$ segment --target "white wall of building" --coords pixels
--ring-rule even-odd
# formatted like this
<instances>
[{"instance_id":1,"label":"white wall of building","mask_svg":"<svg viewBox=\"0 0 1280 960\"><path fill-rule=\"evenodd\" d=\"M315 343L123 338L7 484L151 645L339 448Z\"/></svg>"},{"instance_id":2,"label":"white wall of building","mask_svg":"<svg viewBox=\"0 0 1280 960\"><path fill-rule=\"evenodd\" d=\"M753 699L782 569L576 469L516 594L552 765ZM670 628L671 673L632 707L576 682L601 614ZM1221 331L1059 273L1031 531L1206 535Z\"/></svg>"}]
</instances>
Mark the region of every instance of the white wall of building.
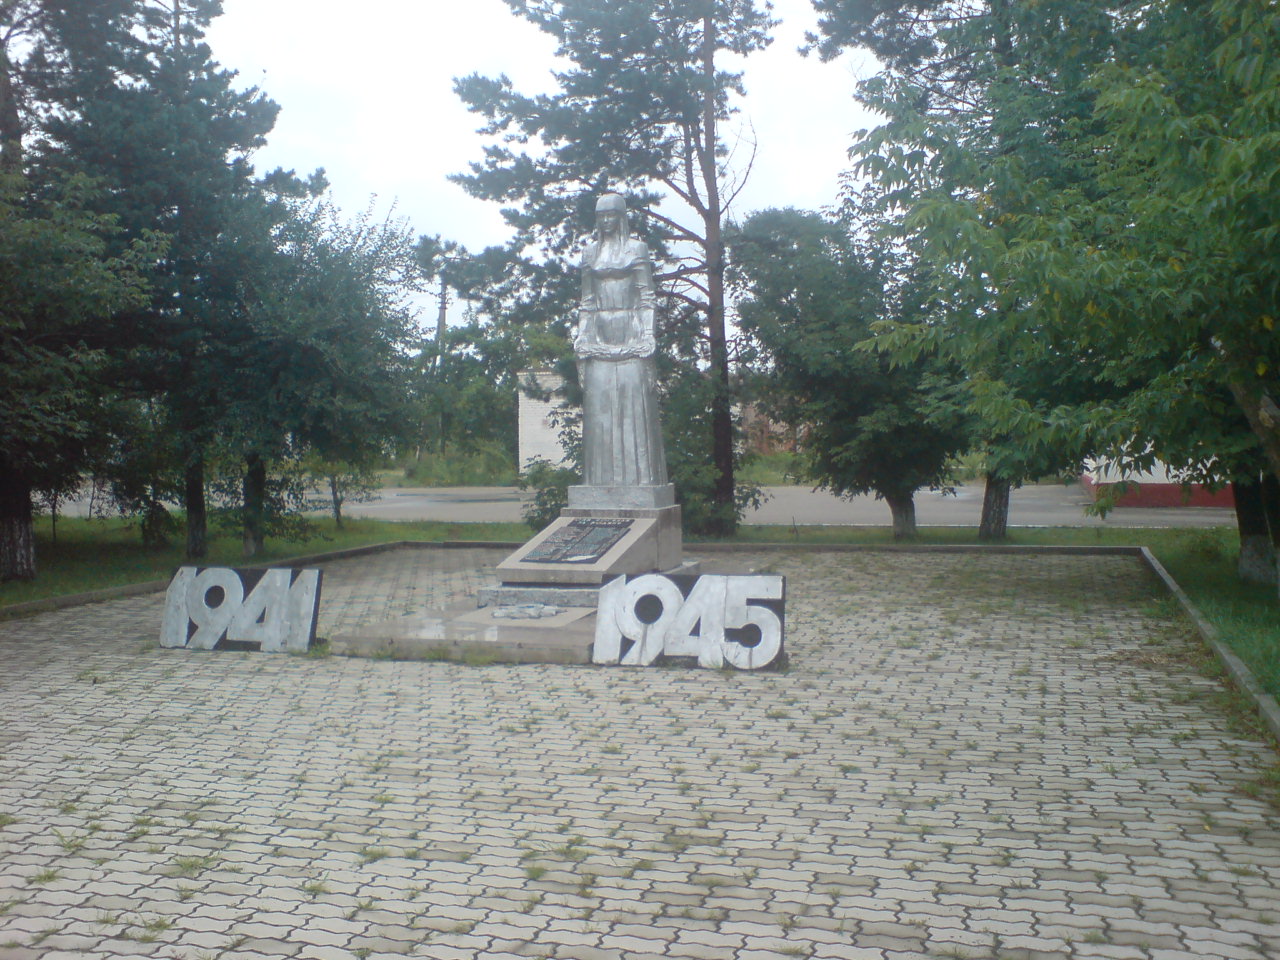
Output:
<instances>
[{"instance_id":1,"label":"white wall of building","mask_svg":"<svg viewBox=\"0 0 1280 960\"><path fill-rule=\"evenodd\" d=\"M1162 484L1179 483L1178 479L1171 475L1165 464L1157 460L1150 470L1125 473L1119 469L1114 461L1106 460L1090 460L1085 463L1085 474L1093 483L1103 484L1124 481L1143 484Z\"/></svg>"},{"instance_id":2,"label":"white wall of building","mask_svg":"<svg viewBox=\"0 0 1280 960\"><path fill-rule=\"evenodd\" d=\"M518 409L518 454L520 471L525 470L531 460L544 459L558 465L564 462L565 453L558 436L558 431L552 422L552 415L559 405L560 399L553 393L563 385L563 379L550 370L536 370L531 375L541 390L551 394L551 400L542 400L528 397L523 389L519 392Z\"/></svg>"}]
</instances>

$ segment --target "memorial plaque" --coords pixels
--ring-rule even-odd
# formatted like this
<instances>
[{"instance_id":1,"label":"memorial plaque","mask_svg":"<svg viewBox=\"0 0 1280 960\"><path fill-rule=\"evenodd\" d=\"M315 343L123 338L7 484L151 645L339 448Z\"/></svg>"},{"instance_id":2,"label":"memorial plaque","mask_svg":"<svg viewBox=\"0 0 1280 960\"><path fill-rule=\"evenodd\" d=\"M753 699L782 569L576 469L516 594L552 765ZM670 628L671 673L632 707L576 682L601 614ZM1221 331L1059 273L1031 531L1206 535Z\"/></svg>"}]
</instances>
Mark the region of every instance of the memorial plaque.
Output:
<instances>
[{"instance_id":1,"label":"memorial plaque","mask_svg":"<svg viewBox=\"0 0 1280 960\"><path fill-rule=\"evenodd\" d=\"M630 530L634 521L630 519L596 518L577 518L558 530L520 560L527 563L554 563L591 564L600 561Z\"/></svg>"}]
</instances>

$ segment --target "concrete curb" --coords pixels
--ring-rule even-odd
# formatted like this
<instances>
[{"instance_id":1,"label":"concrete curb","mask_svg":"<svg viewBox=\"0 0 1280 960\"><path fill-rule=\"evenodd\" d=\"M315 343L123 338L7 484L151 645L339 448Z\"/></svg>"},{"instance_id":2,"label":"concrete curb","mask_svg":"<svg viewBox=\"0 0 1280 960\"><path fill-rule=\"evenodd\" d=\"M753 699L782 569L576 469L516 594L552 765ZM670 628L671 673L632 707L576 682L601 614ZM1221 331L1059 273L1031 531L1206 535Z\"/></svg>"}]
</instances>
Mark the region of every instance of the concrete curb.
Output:
<instances>
[{"instance_id":1,"label":"concrete curb","mask_svg":"<svg viewBox=\"0 0 1280 960\"><path fill-rule=\"evenodd\" d=\"M126 597L162 591L167 588L170 580L156 580L105 588L93 591L51 597L0 607L0 621L15 619L77 606L101 602Z\"/></svg>"},{"instance_id":2,"label":"concrete curb","mask_svg":"<svg viewBox=\"0 0 1280 960\"><path fill-rule=\"evenodd\" d=\"M77 606L163 591L169 586L170 579L134 583L74 594L69 594L0 607L0 622ZM463 549L486 548L514 550L522 544L514 542L486 541L392 541L298 557L286 558L264 564L245 564L249 568L257 566L267 568L290 567L329 562L398 549Z\"/></svg>"},{"instance_id":3,"label":"concrete curb","mask_svg":"<svg viewBox=\"0 0 1280 960\"><path fill-rule=\"evenodd\" d=\"M1159 578L1193 623L1200 636L1223 664L1235 685L1253 701L1264 723L1276 739L1280 742L1280 703L1262 688L1247 666L1222 640L1215 627L1206 620L1182 589L1148 548L1141 547L1141 555L1151 571Z\"/></svg>"},{"instance_id":4,"label":"concrete curb","mask_svg":"<svg viewBox=\"0 0 1280 960\"><path fill-rule=\"evenodd\" d=\"M1127 555L1138 556L1144 548L1136 546L1078 545L922 544L808 544L773 542L744 544L711 542L705 543L685 543L686 548L692 552L748 552L754 550L804 552L888 552L911 553L958 553L981 552L994 554L1091 555Z\"/></svg>"},{"instance_id":5,"label":"concrete curb","mask_svg":"<svg viewBox=\"0 0 1280 960\"><path fill-rule=\"evenodd\" d=\"M1263 689L1246 665L1231 651L1177 583L1146 546L1039 545L803 544L771 543L748 544L695 542L687 545L693 552L725 553L761 551L772 552L811 552L988 553L994 554L1138 556L1183 608L1204 641L1224 665L1234 684L1252 700L1264 723L1275 738L1280 742L1280 703ZM299 566L329 562L398 549L479 549L514 550L521 546L520 542L490 541L394 541L274 561L265 567ZM0 608L0 622L51 611L165 590L170 580L157 580L38 600Z\"/></svg>"}]
</instances>

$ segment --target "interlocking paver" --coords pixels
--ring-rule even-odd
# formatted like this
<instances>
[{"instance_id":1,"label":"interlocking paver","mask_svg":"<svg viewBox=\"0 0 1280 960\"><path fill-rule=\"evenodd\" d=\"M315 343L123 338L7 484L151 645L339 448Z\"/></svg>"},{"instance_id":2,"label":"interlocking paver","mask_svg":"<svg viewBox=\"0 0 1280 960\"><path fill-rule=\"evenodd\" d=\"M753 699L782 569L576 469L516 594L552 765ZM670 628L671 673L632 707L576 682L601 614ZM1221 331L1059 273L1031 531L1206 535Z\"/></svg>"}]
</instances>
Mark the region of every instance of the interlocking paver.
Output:
<instances>
[{"instance_id":1,"label":"interlocking paver","mask_svg":"<svg viewBox=\"0 0 1280 960\"><path fill-rule=\"evenodd\" d=\"M160 596L133 598L0 623L0 957L388 957L727 958L805 956L835 960L903 960L962 955L1039 959L1219 957L1259 960L1280 955L1280 825L1273 807L1241 790L1275 754L1233 733L1211 703L1218 685L1188 668L1185 631L1133 558L801 553L735 557L788 575L789 671L769 674L422 663L160 650ZM462 599L490 581L497 550L400 550L327 566L320 634Z\"/></svg>"}]
</instances>

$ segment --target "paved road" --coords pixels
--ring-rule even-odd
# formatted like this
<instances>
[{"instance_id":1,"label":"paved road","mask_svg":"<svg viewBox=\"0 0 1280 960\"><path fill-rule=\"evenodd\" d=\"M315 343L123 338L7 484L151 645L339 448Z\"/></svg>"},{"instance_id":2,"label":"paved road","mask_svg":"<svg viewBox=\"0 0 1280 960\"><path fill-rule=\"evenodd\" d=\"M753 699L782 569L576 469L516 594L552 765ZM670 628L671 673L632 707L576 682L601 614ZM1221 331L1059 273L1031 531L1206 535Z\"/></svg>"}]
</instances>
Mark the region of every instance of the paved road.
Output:
<instances>
[{"instance_id":1,"label":"paved road","mask_svg":"<svg viewBox=\"0 0 1280 960\"><path fill-rule=\"evenodd\" d=\"M1016 526L1155 527L1197 527L1235 524L1233 510L1217 508L1117 508L1105 519L1086 515L1085 508L1091 501L1086 491L1078 485L1048 484L1019 488L1011 496L1010 523ZM504 487L468 487L464 488L385 488L375 502L347 506L348 514L391 520L439 520L457 522L520 521L520 491ZM883 526L890 523L889 507L871 496L844 499L803 487L766 487L769 498L761 507L748 513L744 522L757 524L802 525L827 524ZM954 497L922 490L916 498L918 524L926 526L977 526L981 515L982 487L961 486Z\"/></svg>"},{"instance_id":2,"label":"paved road","mask_svg":"<svg viewBox=\"0 0 1280 960\"><path fill-rule=\"evenodd\" d=\"M663 960L940 960L1273 960L1280 955L1280 822L1256 782L1275 752L1233 729L1215 706L1218 684L1192 670L1187 633L1133 557L754 553L740 556L787 575L790 669L782 673L388 662L159 649L160 596L103 603L0 624L0 951L3 960L198 960L396 960ZM329 565L322 631L462 597L498 562L500 551L409 550Z\"/></svg>"}]
</instances>

